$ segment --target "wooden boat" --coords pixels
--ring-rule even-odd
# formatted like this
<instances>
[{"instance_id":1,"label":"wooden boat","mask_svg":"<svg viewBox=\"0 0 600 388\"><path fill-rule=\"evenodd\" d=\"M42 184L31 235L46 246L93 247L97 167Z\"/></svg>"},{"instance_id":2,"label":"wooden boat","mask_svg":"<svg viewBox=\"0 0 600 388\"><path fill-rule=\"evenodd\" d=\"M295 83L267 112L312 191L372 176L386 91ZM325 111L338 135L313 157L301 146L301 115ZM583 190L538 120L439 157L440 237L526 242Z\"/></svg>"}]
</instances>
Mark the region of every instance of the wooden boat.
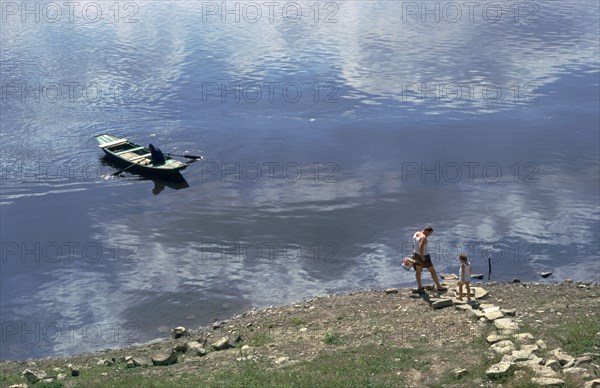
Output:
<instances>
[{"instance_id":1,"label":"wooden boat","mask_svg":"<svg viewBox=\"0 0 600 388\"><path fill-rule=\"evenodd\" d=\"M154 165L152 162L151 153L149 149L134 143L124 138L120 138L109 134L100 134L95 136L99 146L104 152L109 160L124 168L129 172L151 177L155 177L165 179L181 177L179 172L187 167L188 164L172 158L167 154L165 154L165 163L160 165Z\"/></svg>"}]
</instances>

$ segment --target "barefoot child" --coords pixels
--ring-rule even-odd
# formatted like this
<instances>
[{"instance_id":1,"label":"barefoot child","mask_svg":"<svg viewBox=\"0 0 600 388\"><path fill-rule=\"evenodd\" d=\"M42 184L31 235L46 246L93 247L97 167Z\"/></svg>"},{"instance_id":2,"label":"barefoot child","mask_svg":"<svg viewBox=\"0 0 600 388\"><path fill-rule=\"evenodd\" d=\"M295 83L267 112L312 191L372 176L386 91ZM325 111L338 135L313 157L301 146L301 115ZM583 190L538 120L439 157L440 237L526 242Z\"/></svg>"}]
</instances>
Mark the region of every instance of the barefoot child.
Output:
<instances>
[{"instance_id":1,"label":"barefoot child","mask_svg":"<svg viewBox=\"0 0 600 388\"><path fill-rule=\"evenodd\" d=\"M457 299L462 300L463 292L463 285L466 285L467 300L471 300L470 293L470 277L472 273L471 266L466 255L461 253L459 256L460 269L459 270L459 280L458 284L459 288L459 295Z\"/></svg>"}]
</instances>

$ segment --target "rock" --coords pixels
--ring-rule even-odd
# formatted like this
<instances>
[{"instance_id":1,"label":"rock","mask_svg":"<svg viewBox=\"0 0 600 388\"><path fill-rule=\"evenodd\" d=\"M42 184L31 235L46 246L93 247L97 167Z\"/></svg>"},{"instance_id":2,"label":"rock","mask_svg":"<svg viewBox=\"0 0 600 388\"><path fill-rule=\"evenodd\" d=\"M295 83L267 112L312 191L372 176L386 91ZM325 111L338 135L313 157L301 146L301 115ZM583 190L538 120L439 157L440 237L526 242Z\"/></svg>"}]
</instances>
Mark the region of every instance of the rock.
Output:
<instances>
[{"instance_id":1,"label":"rock","mask_svg":"<svg viewBox=\"0 0 600 388\"><path fill-rule=\"evenodd\" d=\"M483 279L484 275L482 274L472 274L470 277L473 279Z\"/></svg>"},{"instance_id":2,"label":"rock","mask_svg":"<svg viewBox=\"0 0 600 388\"><path fill-rule=\"evenodd\" d=\"M557 372L551 368L546 366L536 365L532 365L528 366L534 373L537 377L558 378L559 376Z\"/></svg>"},{"instance_id":3,"label":"rock","mask_svg":"<svg viewBox=\"0 0 600 388\"><path fill-rule=\"evenodd\" d=\"M513 278L512 281L512 283L521 283L520 279L516 278Z\"/></svg>"},{"instance_id":4,"label":"rock","mask_svg":"<svg viewBox=\"0 0 600 388\"><path fill-rule=\"evenodd\" d=\"M583 364L588 364L592 362L592 358L591 357L586 355L587 356L583 356L576 358L574 362L576 366L579 366Z\"/></svg>"},{"instance_id":5,"label":"rock","mask_svg":"<svg viewBox=\"0 0 600 388\"><path fill-rule=\"evenodd\" d=\"M500 311L500 307L498 306L494 306L482 308L480 304L480 307L479 307L482 312L487 313L496 312ZM486 305L484 304L484 306L488 306Z\"/></svg>"},{"instance_id":6,"label":"rock","mask_svg":"<svg viewBox=\"0 0 600 388\"><path fill-rule=\"evenodd\" d=\"M72 366L67 367L71 370L71 376L74 377L80 376L80 369L78 367Z\"/></svg>"},{"instance_id":7,"label":"rock","mask_svg":"<svg viewBox=\"0 0 600 388\"><path fill-rule=\"evenodd\" d=\"M571 279L564 279L563 282L564 284L568 285L573 283L573 280Z\"/></svg>"},{"instance_id":8,"label":"rock","mask_svg":"<svg viewBox=\"0 0 600 388\"><path fill-rule=\"evenodd\" d=\"M189 335L189 334L186 328L182 326L180 326L171 330L171 334L170 332L171 338L172 338L176 339L181 337Z\"/></svg>"},{"instance_id":9,"label":"rock","mask_svg":"<svg viewBox=\"0 0 600 388\"><path fill-rule=\"evenodd\" d=\"M184 353L187 351L188 347L187 348L187 343L179 343L175 345L173 349L174 350L178 353Z\"/></svg>"},{"instance_id":10,"label":"rock","mask_svg":"<svg viewBox=\"0 0 600 388\"><path fill-rule=\"evenodd\" d=\"M302 328L300 328L299 331L300 333L304 333L308 331L308 328L304 327Z\"/></svg>"},{"instance_id":11,"label":"rock","mask_svg":"<svg viewBox=\"0 0 600 388\"><path fill-rule=\"evenodd\" d=\"M151 362L151 361L146 358L137 357L133 357L131 360L136 367L143 367L150 366Z\"/></svg>"},{"instance_id":12,"label":"rock","mask_svg":"<svg viewBox=\"0 0 600 388\"><path fill-rule=\"evenodd\" d=\"M451 372L455 378L459 379L463 377L467 374L467 370L465 369L455 369Z\"/></svg>"},{"instance_id":13,"label":"rock","mask_svg":"<svg viewBox=\"0 0 600 388\"><path fill-rule=\"evenodd\" d=\"M533 384L545 387L559 387L563 386L564 382L564 381L558 378L536 377L534 377L530 380Z\"/></svg>"},{"instance_id":14,"label":"rock","mask_svg":"<svg viewBox=\"0 0 600 388\"><path fill-rule=\"evenodd\" d=\"M398 293L398 289L396 288L389 288L385 290L385 293L388 294L396 294Z\"/></svg>"},{"instance_id":15,"label":"rock","mask_svg":"<svg viewBox=\"0 0 600 388\"><path fill-rule=\"evenodd\" d=\"M509 338L508 336L491 334L493 335L489 335L486 337L486 341L490 344L493 344L501 341L506 340Z\"/></svg>"},{"instance_id":16,"label":"rock","mask_svg":"<svg viewBox=\"0 0 600 388\"><path fill-rule=\"evenodd\" d=\"M177 355L175 351L171 350L169 351L164 351L154 354L151 358L153 365L158 366L163 366L175 364L177 361Z\"/></svg>"},{"instance_id":17,"label":"rock","mask_svg":"<svg viewBox=\"0 0 600 388\"><path fill-rule=\"evenodd\" d=\"M512 362L527 361L532 357L532 353L525 350L516 350L512 351L511 356Z\"/></svg>"},{"instance_id":18,"label":"rock","mask_svg":"<svg viewBox=\"0 0 600 388\"><path fill-rule=\"evenodd\" d=\"M516 316L516 310L514 309L501 309L500 311L506 316L512 317Z\"/></svg>"},{"instance_id":19,"label":"rock","mask_svg":"<svg viewBox=\"0 0 600 388\"><path fill-rule=\"evenodd\" d=\"M512 341L508 340L503 340L491 345L491 349L497 353L502 354L506 354L511 353L514 349L515 351L515 347Z\"/></svg>"},{"instance_id":20,"label":"rock","mask_svg":"<svg viewBox=\"0 0 600 388\"><path fill-rule=\"evenodd\" d=\"M62 381L66 379L67 375L64 373L59 373L56 378L58 382L59 381Z\"/></svg>"},{"instance_id":21,"label":"rock","mask_svg":"<svg viewBox=\"0 0 600 388\"><path fill-rule=\"evenodd\" d=\"M435 301L431 303L431 306L435 309L439 309L451 306L453 305L452 300L453 299L447 298L439 298L441 299Z\"/></svg>"},{"instance_id":22,"label":"rock","mask_svg":"<svg viewBox=\"0 0 600 388\"><path fill-rule=\"evenodd\" d=\"M600 379L595 379L591 381L588 381L584 384L584 388L600 388Z\"/></svg>"},{"instance_id":23,"label":"rock","mask_svg":"<svg viewBox=\"0 0 600 388\"><path fill-rule=\"evenodd\" d=\"M35 383L48 377L47 373L44 371L25 369L22 373L22 375L26 378L29 383Z\"/></svg>"},{"instance_id":24,"label":"rock","mask_svg":"<svg viewBox=\"0 0 600 388\"><path fill-rule=\"evenodd\" d=\"M481 287L471 287L471 289L474 293L474 297L477 299L482 299L488 296L488 292Z\"/></svg>"},{"instance_id":25,"label":"rock","mask_svg":"<svg viewBox=\"0 0 600 388\"><path fill-rule=\"evenodd\" d=\"M472 309L472 314L477 318L484 318L485 316L485 315L482 311L478 310Z\"/></svg>"},{"instance_id":26,"label":"rock","mask_svg":"<svg viewBox=\"0 0 600 388\"><path fill-rule=\"evenodd\" d=\"M275 360L276 365L277 364L282 364L288 361L289 361L289 357L280 357Z\"/></svg>"},{"instance_id":27,"label":"rock","mask_svg":"<svg viewBox=\"0 0 600 388\"><path fill-rule=\"evenodd\" d=\"M466 304L455 304L455 308L459 310L466 311L472 310L472 306L469 306L471 305L464 303Z\"/></svg>"},{"instance_id":28,"label":"rock","mask_svg":"<svg viewBox=\"0 0 600 388\"><path fill-rule=\"evenodd\" d=\"M551 360L547 360L545 364L545 366L550 368L555 371L559 371L560 369L560 364L557 360L553 359Z\"/></svg>"},{"instance_id":29,"label":"rock","mask_svg":"<svg viewBox=\"0 0 600 388\"><path fill-rule=\"evenodd\" d=\"M547 347L547 346L543 340L539 339L534 343L538 346L539 349L545 350Z\"/></svg>"},{"instance_id":30,"label":"rock","mask_svg":"<svg viewBox=\"0 0 600 388\"><path fill-rule=\"evenodd\" d=\"M517 333L519 334L515 334L514 337L517 342L521 344L526 344L530 343L534 341L534 338L532 334L528 333Z\"/></svg>"},{"instance_id":31,"label":"rock","mask_svg":"<svg viewBox=\"0 0 600 388\"><path fill-rule=\"evenodd\" d=\"M233 347L233 345L232 345L227 337L222 337L217 341L210 345L213 349L218 351L227 349Z\"/></svg>"},{"instance_id":32,"label":"rock","mask_svg":"<svg viewBox=\"0 0 600 388\"><path fill-rule=\"evenodd\" d=\"M539 349L537 345L538 344L532 344L530 345L522 345L520 346L520 350L523 351L530 353L532 353L538 350Z\"/></svg>"},{"instance_id":33,"label":"rock","mask_svg":"<svg viewBox=\"0 0 600 388\"><path fill-rule=\"evenodd\" d=\"M563 352L561 348L557 348L552 351L553 355L558 362L563 366L567 365L566 364L574 362L575 359L571 356Z\"/></svg>"},{"instance_id":34,"label":"rock","mask_svg":"<svg viewBox=\"0 0 600 388\"><path fill-rule=\"evenodd\" d=\"M199 342L195 341L191 341L187 343L187 353L188 353L194 356L201 356L199 357L206 355L206 351Z\"/></svg>"},{"instance_id":35,"label":"rock","mask_svg":"<svg viewBox=\"0 0 600 388\"><path fill-rule=\"evenodd\" d=\"M506 377L512 374L514 367L512 363L508 362L500 362L493 365L485 371L488 377L493 379Z\"/></svg>"},{"instance_id":36,"label":"rock","mask_svg":"<svg viewBox=\"0 0 600 388\"><path fill-rule=\"evenodd\" d=\"M10 385L9 388L28 388L28 385L26 384L13 384L15 385Z\"/></svg>"},{"instance_id":37,"label":"rock","mask_svg":"<svg viewBox=\"0 0 600 388\"><path fill-rule=\"evenodd\" d=\"M113 366L115 364L112 360L106 359L102 359L98 361L97 361L96 365L101 366Z\"/></svg>"},{"instance_id":38,"label":"rock","mask_svg":"<svg viewBox=\"0 0 600 388\"><path fill-rule=\"evenodd\" d=\"M497 329L502 331L502 334L513 333L517 331L519 327L517 323L513 320L515 319L508 317L510 318L503 318L497 319L493 321L494 325Z\"/></svg>"},{"instance_id":39,"label":"rock","mask_svg":"<svg viewBox=\"0 0 600 388\"><path fill-rule=\"evenodd\" d=\"M568 368L563 368L562 371L563 374L573 374L578 376L582 376L582 377L588 373L587 369L579 367L570 367Z\"/></svg>"},{"instance_id":40,"label":"rock","mask_svg":"<svg viewBox=\"0 0 600 388\"><path fill-rule=\"evenodd\" d=\"M505 315L500 311L493 311L485 313L484 312L484 317L485 317L487 321L493 321L497 319L501 318Z\"/></svg>"},{"instance_id":41,"label":"rock","mask_svg":"<svg viewBox=\"0 0 600 388\"><path fill-rule=\"evenodd\" d=\"M542 278L546 278L552 275L553 272L549 271L551 272L543 272L540 274Z\"/></svg>"}]
</instances>

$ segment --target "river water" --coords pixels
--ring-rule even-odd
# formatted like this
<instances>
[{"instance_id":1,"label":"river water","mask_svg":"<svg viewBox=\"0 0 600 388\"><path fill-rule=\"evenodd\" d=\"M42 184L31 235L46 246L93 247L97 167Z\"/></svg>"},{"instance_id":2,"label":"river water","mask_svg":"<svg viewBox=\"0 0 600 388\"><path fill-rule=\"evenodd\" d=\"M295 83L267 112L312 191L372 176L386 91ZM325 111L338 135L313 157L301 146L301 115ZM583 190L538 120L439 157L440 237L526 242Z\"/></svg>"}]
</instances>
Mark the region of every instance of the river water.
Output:
<instances>
[{"instance_id":1,"label":"river water","mask_svg":"<svg viewBox=\"0 0 600 388\"><path fill-rule=\"evenodd\" d=\"M487 274L489 257L493 280L543 281L538 272L554 271L548 281L564 279L600 281L599 242L599 9L596 1L476 2L343 1L251 2L150 1L2 2L0 63L2 93L0 130L1 150L1 359L13 359L78 353L164 337L170 328L181 325L194 329L251 308L288 303L312 296L362 289L413 285L415 275L400 268L401 258L411 251L411 234L429 224L435 226L429 247L438 272L458 271L457 254L467 252L475 272ZM144 145L154 143L165 152L205 156L184 170L184 187L127 175L112 177L115 168L104 163L93 135L110 132Z\"/></svg>"}]
</instances>

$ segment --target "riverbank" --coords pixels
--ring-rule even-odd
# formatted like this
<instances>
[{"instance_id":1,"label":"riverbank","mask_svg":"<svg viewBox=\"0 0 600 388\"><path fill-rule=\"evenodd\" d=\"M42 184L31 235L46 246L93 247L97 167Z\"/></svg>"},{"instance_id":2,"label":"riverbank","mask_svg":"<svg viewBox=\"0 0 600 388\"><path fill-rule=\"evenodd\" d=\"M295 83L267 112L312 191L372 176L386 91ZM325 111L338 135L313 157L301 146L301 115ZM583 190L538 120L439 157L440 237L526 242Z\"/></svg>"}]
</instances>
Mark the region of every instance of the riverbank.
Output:
<instances>
[{"instance_id":1,"label":"riverbank","mask_svg":"<svg viewBox=\"0 0 600 388\"><path fill-rule=\"evenodd\" d=\"M481 386L535 386L551 383L567 386L593 386L600 372L600 285L585 283L480 283L479 292L488 294L470 304L453 299L452 280L446 278L451 290L442 294L432 291L419 295L409 289L373 290L333 296L318 297L291 305L246 312L231 319L197 331L181 330L172 332L172 337L155 343L76 356L24 361L5 361L0 364L2 388L21 383L30 386L96 387L245 386ZM22 374L29 369L29 381ZM503 369L496 373L493 366Z\"/></svg>"}]
</instances>

